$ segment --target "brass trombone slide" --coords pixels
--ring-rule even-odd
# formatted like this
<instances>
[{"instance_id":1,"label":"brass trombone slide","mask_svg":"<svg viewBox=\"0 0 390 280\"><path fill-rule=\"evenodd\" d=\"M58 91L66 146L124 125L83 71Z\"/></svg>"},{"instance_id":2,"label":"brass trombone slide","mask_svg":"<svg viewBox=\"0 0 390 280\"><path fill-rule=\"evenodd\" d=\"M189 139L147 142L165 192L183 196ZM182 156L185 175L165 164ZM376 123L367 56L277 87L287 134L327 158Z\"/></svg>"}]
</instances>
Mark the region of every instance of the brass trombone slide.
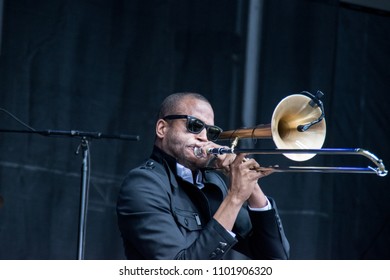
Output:
<instances>
[{"instance_id":1,"label":"brass trombone slide","mask_svg":"<svg viewBox=\"0 0 390 280\"><path fill-rule=\"evenodd\" d=\"M312 172L335 173L370 173L376 174L382 177L387 175L387 171L384 166L383 161L369 151L359 148L322 148L325 138L326 132L326 128L323 105L320 99L323 95L319 90L315 97L306 91L299 94L289 95L279 102L272 115L271 124L257 126L253 128L245 128L227 131L222 132L217 140L225 140L234 139L230 148L211 148L204 151L208 154L242 153L251 154L281 154L294 161L305 161L312 158L317 154L336 155L358 155L366 157L374 163L376 167L367 166L367 168L355 167L341 167L291 166L287 168L281 168L278 166L264 167L264 169L272 169L276 172ZM236 149L237 143L240 138L250 138L257 139L272 138L277 148L278 149ZM194 153L200 155L204 152L195 150Z\"/></svg>"},{"instance_id":2,"label":"brass trombone slide","mask_svg":"<svg viewBox=\"0 0 390 280\"><path fill-rule=\"evenodd\" d=\"M381 177L386 176L388 172L384 166L383 161L369 151L359 148L334 148L312 149L246 149L224 148L210 148L206 150L207 154L212 154L216 155L221 154L243 153L248 154L300 154L310 154L314 155L318 154L327 155L358 155L366 157L374 163L376 167L335 167L313 166L291 166L283 168L276 165L268 167L260 167L257 171L266 170L272 170L275 172L309 172L332 173L352 173L375 174Z\"/></svg>"}]
</instances>

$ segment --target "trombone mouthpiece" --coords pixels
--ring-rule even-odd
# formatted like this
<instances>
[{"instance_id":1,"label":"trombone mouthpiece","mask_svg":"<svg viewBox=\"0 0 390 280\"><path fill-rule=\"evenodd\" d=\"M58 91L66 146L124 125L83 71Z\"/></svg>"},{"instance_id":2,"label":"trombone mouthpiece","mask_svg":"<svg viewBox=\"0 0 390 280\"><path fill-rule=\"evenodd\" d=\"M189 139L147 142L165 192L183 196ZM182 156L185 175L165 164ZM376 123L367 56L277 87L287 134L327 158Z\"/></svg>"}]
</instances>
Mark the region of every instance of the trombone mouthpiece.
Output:
<instances>
[{"instance_id":1,"label":"trombone mouthpiece","mask_svg":"<svg viewBox=\"0 0 390 280\"><path fill-rule=\"evenodd\" d=\"M205 157L207 155L203 152L202 148L198 147L194 147L193 151L195 156L199 158Z\"/></svg>"}]
</instances>

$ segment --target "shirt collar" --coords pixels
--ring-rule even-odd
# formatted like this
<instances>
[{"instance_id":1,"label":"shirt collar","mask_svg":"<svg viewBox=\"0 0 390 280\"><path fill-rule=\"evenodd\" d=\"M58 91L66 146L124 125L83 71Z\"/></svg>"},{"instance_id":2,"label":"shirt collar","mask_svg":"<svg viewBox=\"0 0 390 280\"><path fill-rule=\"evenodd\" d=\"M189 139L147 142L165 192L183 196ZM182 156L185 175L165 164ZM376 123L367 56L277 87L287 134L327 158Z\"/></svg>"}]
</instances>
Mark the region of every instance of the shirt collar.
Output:
<instances>
[{"instance_id":1,"label":"shirt collar","mask_svg":"<svg viewBox=\"0 0 390 280\"><path fill-rule=\"evenodd\" d=\"M156 146L154 146L153 151L151 157L152 158L158 162L162 163L164 161L168 164L169 168L170 169L179 177L188 182L195 185L200 189L204 187L203 178L202 172L198 170L195 177L196 177L195 183L194 184L193 174L191 170L180 164L171 156L167 154L159 148Z\"/></svg>"},{"instance_id":2,"label":"shirt collar","mask_svg":"<svg viewBox=\"0 0 390 280\"><path fill-rule=\"evenodd\" d=\"M178 163L176 163L176 167L177 175L184 180L190 183L195 185L200 189L204 187L203 180L203 176L201 172L199 171L196 172L195 181L194 183L194 177L192 171L184 166Z\"/></svg>"}]
</instances>

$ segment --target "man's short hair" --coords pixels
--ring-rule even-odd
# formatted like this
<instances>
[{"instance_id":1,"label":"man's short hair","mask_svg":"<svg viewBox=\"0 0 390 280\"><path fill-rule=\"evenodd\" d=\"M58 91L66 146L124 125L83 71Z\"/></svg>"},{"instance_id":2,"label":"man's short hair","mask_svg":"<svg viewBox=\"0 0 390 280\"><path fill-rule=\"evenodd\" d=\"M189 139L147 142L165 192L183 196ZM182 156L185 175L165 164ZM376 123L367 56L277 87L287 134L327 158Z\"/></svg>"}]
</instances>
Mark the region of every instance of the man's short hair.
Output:
<instances>
[{"instance_id":1,"label":"man's short hair","mask_svg":"<svg viewBox=\"0 0 390 280\"><path fill-rule=\"evenodd\" d=\"M162 103L161 102L160 109L158 115L158 119L160 119L168 115L177 113L177 107L183 99L188 98L192 98L204 101L210 104L210 103L207 98L202 95L198 93L186 92L181 92L179 93L175 93L170 95L166 97Z\"/></svg>"}]
</instances>

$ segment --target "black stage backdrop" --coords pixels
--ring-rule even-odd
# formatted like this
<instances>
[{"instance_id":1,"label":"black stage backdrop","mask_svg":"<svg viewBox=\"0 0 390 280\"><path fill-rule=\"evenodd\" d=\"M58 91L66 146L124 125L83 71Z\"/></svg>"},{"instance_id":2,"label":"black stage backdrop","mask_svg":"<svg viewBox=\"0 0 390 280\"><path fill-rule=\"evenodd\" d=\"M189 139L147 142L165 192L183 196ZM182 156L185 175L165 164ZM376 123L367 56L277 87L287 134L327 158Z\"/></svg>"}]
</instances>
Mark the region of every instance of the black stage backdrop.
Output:
<instances>
[{"instance_id":1,"label":"black stage backdrop","mask_svg":"<svg viewBox=\"0 0 390 280\"><path fill-rule=\"evenodd\" d=\"M5 0L0 61L0 106L37 130L74 130L112 134L140 135L140 141L90 140L91 172L85 250L85 259L124 259L115 213L116 196L122 179L129 170L149 156L153 142L155 114L162 99L170 93L181 91L197 91L209 98L215 109L216 123L226 130L242 127L245 58L252 56L246 52L248 2L244 0L186 1L65 0L51 1ZM352 148L361 147L372 151L390 165L389 137L390 39L390 19L387 13L343 5L336 1L298 1L264 0L259 41L260 58L254 117L257 123L269 123L275 106L285 96L305 90L312 92L323 90L327 127L327 135L324 147ZM1 132L0 140L0 259L77 259L77 246L80 198L81 155L74 155L81 139L75 138ZM389 177L356 174L278 173L264 179L262 183L265 192L277 200L291 246L291 259L390 259L390 201ZM371 163L354 156L318 156L306 163L310 165L355 165L366 166ZM22 130L26 129L7 113L0 111L0 129ZM255 156L263 164L298 165L281 157ZM274 147L271 140L243 140L253 147Z\"/></svg>"}]
</instances>

